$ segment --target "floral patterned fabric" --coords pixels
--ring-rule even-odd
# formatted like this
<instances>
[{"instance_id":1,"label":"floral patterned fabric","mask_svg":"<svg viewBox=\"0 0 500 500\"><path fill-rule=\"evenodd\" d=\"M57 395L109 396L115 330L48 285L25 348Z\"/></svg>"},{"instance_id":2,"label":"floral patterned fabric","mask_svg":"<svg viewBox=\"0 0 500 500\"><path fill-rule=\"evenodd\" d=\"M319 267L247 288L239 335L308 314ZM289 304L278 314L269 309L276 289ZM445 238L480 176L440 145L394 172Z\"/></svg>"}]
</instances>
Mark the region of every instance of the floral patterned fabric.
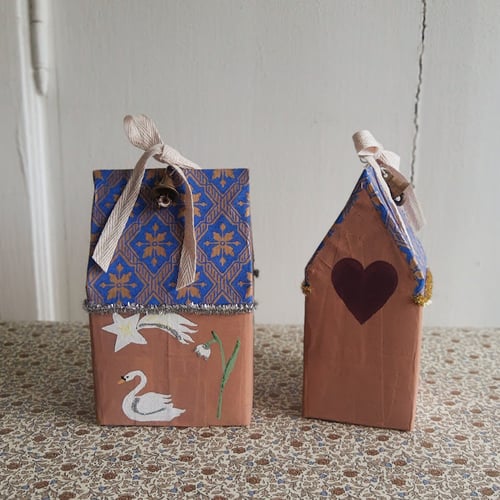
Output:
<instances>
[{"instance_id":1,"label":"floral patterned fabric","mask_svg":"<svg viewBox=\"0 0 500 500\"><path fill-rule=\"evenodd\" d=\"M256 328L254 414L250 427L208 428L100 427L95 424L89 330L82 324L28 323L0 323L0 406L0 497L12 499L52 499L239 498L387 498L450 499L500 496L498 450L500 446L498 422L500 371L498 365L500 346L500 330L428 329L424 332L421 379L415 431L410 433L362 427L301 418L302 371L302 327L262 326Z\"/></svg>"}]
</instances>

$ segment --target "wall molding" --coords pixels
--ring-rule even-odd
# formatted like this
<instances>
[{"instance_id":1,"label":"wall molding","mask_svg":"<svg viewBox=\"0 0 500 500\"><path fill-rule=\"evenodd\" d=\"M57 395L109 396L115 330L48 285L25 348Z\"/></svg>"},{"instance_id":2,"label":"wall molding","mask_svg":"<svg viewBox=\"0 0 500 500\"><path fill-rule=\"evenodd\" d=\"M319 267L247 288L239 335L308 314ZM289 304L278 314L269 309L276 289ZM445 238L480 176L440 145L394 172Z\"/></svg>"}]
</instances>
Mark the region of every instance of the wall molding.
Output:
<instances>
[{"instance_id":1,"label":"wall molding","mask_svg":"<svg viewBox=\"0 0 500 500\"><path fill-rule=\"evenodd\" d=\"M48 99L37 92L32 63L30 35L30 19L28 3L23 0L17 0L17 27L20 59L21 101L21 114L17 131L17 148L23 170L31 217L32 249L37 316L38 320L56 320L61 318L61 303L58 299L62 295L57 276L57 238L54 199L51 192L55 187L51 181L50 156L48 134Z\"/></svg>"}]
</instances>

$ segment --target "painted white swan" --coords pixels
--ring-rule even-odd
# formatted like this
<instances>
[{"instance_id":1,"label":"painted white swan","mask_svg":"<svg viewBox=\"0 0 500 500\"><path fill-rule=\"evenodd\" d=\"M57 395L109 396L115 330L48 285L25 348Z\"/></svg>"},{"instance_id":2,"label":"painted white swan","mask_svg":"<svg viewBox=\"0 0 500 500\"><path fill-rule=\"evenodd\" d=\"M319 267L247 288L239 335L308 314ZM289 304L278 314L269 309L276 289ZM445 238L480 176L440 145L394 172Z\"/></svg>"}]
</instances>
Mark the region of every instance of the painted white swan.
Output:
<instances>
[{"instance_id":1,"label":"painted white swan","mask_svg":"<svg viewBox=\"0 0 500 500\"><path fill-rule=\"evenodd\" d=\"M163 394L151 392L138 396L136 395L147 385L147 379L144 373L139 370L134 370L121 377L119 384L125 383L130 381L137 377L141 378L139 384L123 399L122 406L122 410L129 419L136 421L170 421L185 412L185 410L173 407L171 396Z\"/></svg>"}]
</instances>

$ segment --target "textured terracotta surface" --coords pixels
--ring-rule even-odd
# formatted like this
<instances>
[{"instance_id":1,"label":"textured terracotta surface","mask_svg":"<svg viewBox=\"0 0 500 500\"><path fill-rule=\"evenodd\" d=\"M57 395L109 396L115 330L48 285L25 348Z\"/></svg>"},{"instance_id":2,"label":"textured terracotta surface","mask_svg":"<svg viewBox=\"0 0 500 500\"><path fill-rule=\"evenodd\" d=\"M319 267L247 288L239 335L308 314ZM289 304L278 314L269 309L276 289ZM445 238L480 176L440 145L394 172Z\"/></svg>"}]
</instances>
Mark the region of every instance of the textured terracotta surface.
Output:
<instances>
[{"instance_id":1,"label":"textured terracotta surface","mask_svg":"<svg viewBox=\"0 0 500 500\"><path fill-rule=\"evenodd\" d=\"M95 424L89 331L83 324L26 323L0 323L0 348L3 358L0 366L0 497L17 499L127 499L200 498L221 499L244 498L388 498L436 499L441 498L498 497L500 472L497 456L500 445L498 429L500 330L426 329L423 336L421 381L415 429L412 434L301 418L302 327L262 326L256 328L254 410L250 427L213 427L191 428L157 427L103 427Z\"/></svg>"}]
</instances>

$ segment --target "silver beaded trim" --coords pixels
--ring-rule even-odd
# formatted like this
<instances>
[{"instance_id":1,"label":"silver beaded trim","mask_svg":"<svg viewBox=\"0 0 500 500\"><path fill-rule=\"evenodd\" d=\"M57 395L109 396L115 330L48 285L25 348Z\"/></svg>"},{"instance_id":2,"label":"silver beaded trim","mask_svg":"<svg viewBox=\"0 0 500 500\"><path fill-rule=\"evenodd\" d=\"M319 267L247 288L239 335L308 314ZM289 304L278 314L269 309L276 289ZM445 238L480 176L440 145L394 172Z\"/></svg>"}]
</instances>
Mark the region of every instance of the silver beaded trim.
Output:
<instances>
[{"instance_id":1,"label":"silver beaded trim","mask_svg":"<svg viewBox=\"0 0 500 500\"><path fill-rule=\"evenodd\" d=\"M93 304L85 300L82 307L89 313L107 314L117 312L154 313L158 314L161 313L176 312L215 315L231 315L253 312L257 304L233 304L225 305L195 304L157 305L147 306L133 303L123 304Z\"/></svg>"}]
</instances>

